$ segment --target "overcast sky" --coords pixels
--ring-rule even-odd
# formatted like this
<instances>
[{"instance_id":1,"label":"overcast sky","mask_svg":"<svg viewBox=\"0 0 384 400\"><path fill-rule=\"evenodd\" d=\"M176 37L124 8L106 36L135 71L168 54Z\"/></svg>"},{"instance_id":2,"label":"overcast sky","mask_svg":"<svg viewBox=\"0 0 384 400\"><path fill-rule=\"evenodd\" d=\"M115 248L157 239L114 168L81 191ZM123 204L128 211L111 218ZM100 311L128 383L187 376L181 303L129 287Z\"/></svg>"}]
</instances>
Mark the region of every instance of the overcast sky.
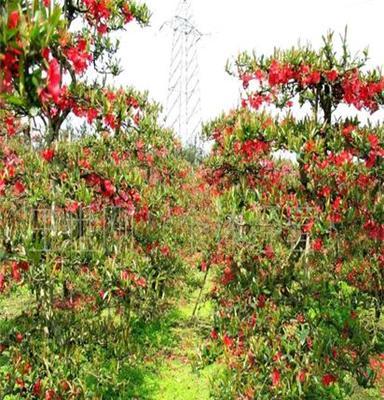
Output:
<instances>
[{"instance_id":1,"label":"overcast sky","mask_svg":"<svg viewBox=\"0 0 384 400\"><path fill-rule=\"evenodd\" d=\"M289 47L300 41L304 43L309 42L316 46L321 43L321 36L330 29L340 34L348 24L350 44L354 52L369 45L371 66L384 65L384 0L210 0L194 0L192 2L197 27L207 35L200 42L199 55L203 119L208 120L238 104L240 84L225 73L225 65L227 60L236 56L240 51L256 49L257 53L270 54L275 47ZM141 90L149 90L152 98L164 104L166 99L172 35L170 31L159 31L160 26L174 15L179 0L146 0L152 12L151 26L143 29L131 24L122 37L121 52L122 64L124 71L117 83L124 85L132 85Z\"/></svg>"}]
</instances>

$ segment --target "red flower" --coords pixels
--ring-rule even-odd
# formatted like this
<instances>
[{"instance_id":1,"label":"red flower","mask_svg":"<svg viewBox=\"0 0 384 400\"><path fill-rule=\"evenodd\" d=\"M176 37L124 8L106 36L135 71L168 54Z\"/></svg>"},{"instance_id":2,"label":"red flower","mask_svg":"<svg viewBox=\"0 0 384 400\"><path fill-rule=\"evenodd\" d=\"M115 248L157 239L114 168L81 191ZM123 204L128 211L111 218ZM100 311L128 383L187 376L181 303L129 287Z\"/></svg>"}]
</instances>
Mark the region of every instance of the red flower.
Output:
<instances>
[{"instance_id":1,"label":"red flower","mask_svg":"<svg viewBox=\"0 0 384 400\"><path fill-rule=\"evenodd\" d=\"M289 65L284 65L280 64L277 60L272 60L270 68L268 77L268 81L271 86L275 86L280 84L284 84L288 83L288 81L294 77L294 73L292 69Z\"/></svg>"},{"instance_id":2,"label":"red flower","mask_svg":"<svg viewBox=\"0 0 384 400\"><path fill-rule=\"evenodd\" d=\"M338 78L338 72L336 70L333 70L325 72L325 75L328 81L333 82Z\"/></svg>"},{"instance_id":3,"label":"red flower","mask_svg":"<svg viewBox=\"0 0 384 400\"><path fill-rule=\"evenodd\" d=\"M138 211L135 217L136 222L141 222L139 221L148 222L149 218L149 210L148 206L145 205ZM134 206L133 209L135 212Z\"/></svg>"},{"instance_id":4,"label":"red flower","mask_svg":"<svg viewBox=\"0 0 384 400\"><path fill-rule=\"evenodd\" d=\"M116 119L114 115L110 113L106 115L104 119L105 123L112 129L115 129L117 125Z\"/></svg>"},{"instance_id":5,"label":"red flower","mask_svg":"<svg viewBox=\"0 0 384 400\"><path fill-rule=\"evenodd\" d=\"M90 124L92 124L94 120L98 117L98 110L94 108L91 108L87 110L87 122Z\"/></svg>"},{"instance_id":6,"label":"red flower","mask_svg":"<svg viewBox=\"0 0 384 400\"><path fill-rule=\"evenodd\" d=\"M51 162L55 155L55 151L52 149L45 149L41 154L45 161L50 162Z\"/></svg>"},{"instance_id":7,"label":"red flower","mask_svg":"<svg viewBox=\"0 0 384 400\"><path fill-rule=\"evenodd\" d=\"M20 378L16 378L16 383L22 390L25 386L25 382Z\"/></svg>"},{"instance_id":8,"label":"red flower","mask_svg":"<svg viewBox=\"0 0 384 400\"><path fill-rule=\"evenodd\" d=\"M71 63L75 71L75 73L80 74L85 72L93 58L91 54L87 52L87 41L83 38L79 38L77 42L76 46L68 48L65 53L67 57Z\"/></svg>"},{"instance_id":9,"label":"red flower","mask_svg":"<svg viewBox=\"0 0 384 400\"><path fill-rule=\"evenodd\" d=\"M230 267L227 266L224 270L224 273L221 281L223 285L227 285L235 279L235 276L233 272Z\"/></svg>"},{"instance_id":10,"label":"red flower","mask_svg":"<svg viewBox=\"0 0 384 400\"><path fill-rule=\"evenodd\" d=\"M104 180L103 183L103 195L107 197L111 197L112 196L116 193L116 189L114 185L112 184L110 180Z\"/></svg>"},{"instance_id":11,"label":"red flower","mask_svg":"<svg viewBox=\"0 0 384 400\"><path fill-rule=\"evenodd\" d=\"M20 15L18 11L14 11L10 13L8 19L8 28L11 29L15 29L18 25L20 21Z\"/></svg>"},{"instance_id":12,"label":"red flower","mask_svg":"<svg viewBox=\"0 0 384 400\"><path fill-rule=\"evenodd\" d=\"M279 351L273 356L272 360L275 362L278 362L281 358L282 357L282 353L283 352Z\"/></svg>"},{"instance_id":13,"label":"red flower","mask_svg":"<svg viewBox=\"0 0 384 400\"><path fill-rule=\"evenodd\" d=\"M46 47L42 49L41 52L42 57L47 61L49 61L50 53L50 49Z\"/></svg>"},{"instance_id":14,"label":"red flower","mask_svg":"<svg viewBox=\"0 0 384 400\"><path fill-rule=\"evenodd\" d=\"M259 308L264 308L265 306L265 304L267 299L265 295L264 294L260 294L258 297L258 301L257 306Z\"/></svg>"},{"instance_id":15,"label":"red flower","mask_svg":"<svg viewBox=\"0 0 384 400\"><path fill-rule=\"evenodd\" d=\"M351 133L357 128L353 125L349 124L344 127L342 131L343 136L347 139L350 139L351 137Z\"/></svg>"},{"instance_id":16,"label":"red flower","mask_svg":"<svg viewBox=\"0 0 384 400\"><path fill-rule=\"evenodd\" d=\"M52 389L45 391L45 400L54 400L54 399L56 395L55 391Z\"/></svg>"},{"instance_id":17,"label":"red flower","mask_svg":"<svg viewBox=\"0 0 384 400\"><path fill-rule=\"evenodd\" d=\"M76 213L79 208L79 203L75 201L72 202L68 203L67 204L65 210L68 212L73 214Z\"/></svg>"},{"instance_id":18,"label":"red flower","mask_svg":"<svg viewBox=\"0 0 384 400\"><path fill-rule=\"evenodd\" d=\"M146 279L142 277L141 278L137 278L137 276L135 280L136 285L142 288L145 288L147 285Z\"/></svg>"},{"instance_id":19,"label":"red flower","mask_svg":"<svg viewBox=\"0 0 384 400\"><path fill-rule=\"evenodd\" d=\"M49 65L48 71L47 86L49 94L52 96L53 100L56 104L59 102L60 89L61 75L60 70L60 66L58 62L54 57L50 62Z\"/></svg>"},{"instance_id":20,"label":"red flower","mask_svg":"<svg viewBox=\"0 0 384 400\"><path fill-rule=\"evenodd\" d=\"M371 135L368 135L368 140L370 144L372 149L376 149L377 148L379 144L379 140L377 136L373 134L369 134Z\"/></svg>"},{"instance_id":21,"label":"red flower","mask_svg":"<svg viewBox=\"0 0 384 400\"><path fill-rule=\"evenodd\" d=\"M296 317L296 319L299 323L303 324L305 322L305 318L303 314L299 313Z\"/></svg>"},{"instance_id":22,"label":"red flower","mask_svg":"<svg viewBox=\"0 0 384 400\"><path fill-rule=\"evenodd\" d=\"M307 372L304 370L302 370L298 372L297 376L297 380L302 383L306 380L306 378Z\"/></svg>"},{"instance_id":23,"label":"red flower","mask_svg":"<svg viewBox=\"0 0 384 400\"><path fill-rule=\"evenodd\" d=\"M102 24L98 25L97 30L99 33L103 35L104 34L108 32L108 26L105 24L100 23Z\"/></svg>"},{"instance_id":24,"label":"red flower","mask_svg":"<svg viewBox=\"0 0 384 400\"><path fill-rule=\"evenodd\" d=\"M271 245L267 245L266 247L265 245L264 252L265 256L270 260L272 260L275 256L275 254L272 246Z\"/></svg>"},{"instance_id":25,"label":"red flower","mask_svg":"<svg viewBox=\"0 0 384 400\"><path fill-rule=\"evenodd\" d=\"M206 261L202 261L200 266L200 270L203 272L206 272L207 271L207 267L208 265Z\"/></svg>"},{"instance_id":26,"label":"red flower","mask_svg":"<svg viewBox=\"0 0 384 400\"><path fill-rule=\"evenodd\" d=\"M70 389L70 385L69 385L68 381L64 380L60 382L60 386L63 391L65 392L69 390Z\"/></svg>"},{"instance_id":27,"label":"red flower","mask_svg":"<svg viewBox=\"0 0 384 400\"><path fill-rule=\"evenodd\" d=\"M25 187L22 182L18 181L14 184L13 191L16 196L19 196L24 193L25 189Z\"/></svg>"},{"instance_id":28,"label":"red flower","mask_svg":"<svg viewBox=\"0 0 384 400\"><path fill-rule=\"evenodd\" d=\"M332 374L325 374L322 378L322 383L324 386L328 386L337 381L337 378Z\"/></svg>"},{"instance_id":29,"label":"red flower","mask_svg":"<svg viewBox=\"0 0 384 400\"><path fill-rule=\"evenodd\" d=\"M164 257L165 255L166 257L170 255L170 250L168 246L166 245L162 246L160 249L160 251Z\"/></svg>"},{"instance_id":30,"label":"red flower","mask_svg":"<svg viewBox=\"0 0 384 400\"><path fill-rule=\"evenodd\" d=\"M124 16L124 22L127 23L131 22L134 18L134 16L131 11L130 7L128 3L126 3L123 5L122 12Z\"/></svg>"},{"instance_id":31,"label":"red flower","mask_svg":"<svg viewBox=\"0 0 384 400\"><path fill-rule=\"evenodd\" d=\"M312 219L306 223L303 227L303 232L307 233L311 232L312 229L314 225L314 221Z\"/></svg>"},{"instance_id":32,"label":"red flower","mask_svg":"<svg viewBox=\"0 0 384 400\"><path fill-rule=\"evenodd\" d=\"M26 261L19 261L18 264L18 268L21 269L26 272L29 270L29 263Z\"/></svg>"},{"instance_id":33,"label":"red flower","mask_svg":"<svg viewBox=\"0 0 384 400\"><path fill-rule=\"evenodd\" d=\"M231 347L233 343L233 339L231 339L226 333L223 337L223 342L226 347L229 348Z\"/></svg>"},{"instance_id":34,"label":"red flower","mask_svg":"<svg viewBox=\"0 0 384 400\"><path fill-rule=\"evenodd\" d=\"M280 372L276 369L274 369L271 375L272 385L273 387L277 386L280 382L281 377Z\"/></svg>"},{"instance_id":35,"label":"red flower","mask_svg":"<svg viewBox=\"0 0 384 400\"><path fill-rule=\"evenodd\" d=\"M131 279L131 273L127 270L123 270L125 271L121 271L120 276L121 280L124 281L129 281L127 280Z\"/></svg>"},{"instance_id":36,"label":"red flower","mask_svg":"<svg viewBox=\"0 0 384 400\"><path fill-rule=\"evenodd\" d=\"M5 278L4 274L0 274L0 292L1 294L4 290L5 286Z\"/></svg>"},{"instance_id":37,"label":"red flower","mask_svg":"<svg viewBox=\"0 0 384 400\"><path fill-rule=\"evenodd\" d=\"M321 238L316 238L318 239L315 239L312 245L312 247L315 251L320 252L322 250L323 246L323 242Z\"/></svg>"},{"instance_id":38,"label":"red flower","mask_svg":"<svg viewBox=\"0 0 384 400\"><path fill-rule=\"evenodd\" d=\"M210 334L211 339L216 340L218 339L218 335L217 331L213 329Z\"/></svg>"},{"instance_id":39,"label":"red flower","mask_svg":"<svg viewBox=\"0 0 384 400\"><path fill-rule=\"evenodd\" d=\"M4 195L5 194L6 182L2 179L0 179L0 195Z\"/></svg>"},{"instance_id":40,"label":"red flower","mask_svg":"<svg viewBox=\"0 0 384 400\"><path fill-rule=\"evenodd\" d=\"M41 392L41 380L39 379L37 379L33 386L33 390L32 391L33 395L38 396L40 396Z\"/></svg>"},{"instance_id":41,"label":"red flower","mask_svg":"<svg viewBox=\"0 0 384 400\"><path fill-rule=\"evenodd\" d=\"M12 277L16 283L21 281L21 272L20 274L19 264L17 262L13 262L12 265Z\"/></svg>"},{"instance_id":42,"label":"red flower","mask_svg":"<svg viewBox=\"0 0 384 400\"><path fill-rule=\"evenodd\" d=\"M15 337L17 342L20 343L22 342L24 338L22 334L20 333L16 333L16 336Z\"/></svg>"},{"instance_id":43,"label":"red flower","mask_svg":"<svg viewBox=\"0 0 384 400\"><path fill-rule=\"evenodd\" d=\"M12 136L16 134L16 130L15 121L14 117L10 116L5 119L5 123L7 131L7 134L10 136Z\"/></svg>"},{"instance_id":44,"label":"red flower","mask_svg":"<svg viewBox=\"0 0 384 400\"><path fill-rule=\"evenodd\" d=\"M131 96L127 99L127 105L136 109L139 108L139 104L138 100Z\"/></svg>"},{"instance_id":45,"label":"red flower","mask_svg":"<svg viewBox=\"0 0 384 400\"><path fill-rule=\"evenodd\" d=\"M243 83L243 88L246 89L250 86L249 85L250 81L254 79L253 75L252 75L248 73L244 73L241 77L241 79Z\"/></svg>"},{"instance_id":46,"label":"red flower","mask_svg":"<svg viewBox=\"0 0 384 400\"><path fill-rule=\"evenodd\" d=\"M315 71L311 73L308 78L308 84L316 85L316 84L320 83L321 77L320 73L319 71Z\"/></svg>"}]
</instances>

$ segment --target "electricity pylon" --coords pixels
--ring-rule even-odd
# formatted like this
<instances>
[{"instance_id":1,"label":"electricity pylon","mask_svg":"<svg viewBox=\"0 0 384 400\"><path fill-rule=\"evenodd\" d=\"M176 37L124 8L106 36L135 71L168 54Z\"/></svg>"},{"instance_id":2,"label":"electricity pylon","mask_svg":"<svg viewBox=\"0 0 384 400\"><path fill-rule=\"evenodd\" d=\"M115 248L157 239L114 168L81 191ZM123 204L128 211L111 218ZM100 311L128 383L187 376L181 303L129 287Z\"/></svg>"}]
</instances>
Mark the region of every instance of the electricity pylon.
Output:
<instances>
[{"instance_id":1,"label":"electricity pylon","mask_svg":"<svg viewBox=\"0 0 384 400\"><path fill-rule=\"evenodd\" d=\"M166 110L166 124L176 132L184 145L189 146L201 147L201 108L200 85L198 55L198 43L203 35L195 26L190 0L180 0L174 17L162 26L168 25L173 31L171 58L169 74L168 91Z\"/></svg>"}]
</instances>

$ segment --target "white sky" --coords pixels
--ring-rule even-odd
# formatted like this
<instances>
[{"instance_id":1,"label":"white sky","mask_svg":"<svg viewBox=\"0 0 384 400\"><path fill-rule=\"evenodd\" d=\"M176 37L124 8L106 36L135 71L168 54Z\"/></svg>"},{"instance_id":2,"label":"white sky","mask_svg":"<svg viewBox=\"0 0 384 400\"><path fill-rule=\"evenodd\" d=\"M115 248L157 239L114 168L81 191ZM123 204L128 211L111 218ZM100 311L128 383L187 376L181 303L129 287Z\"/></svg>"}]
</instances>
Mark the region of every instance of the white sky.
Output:
<instances>
[{"instance_id":1,"label":"white sky","mask_svg":"<svg viewBox=\"0 0 384 400\"><path fill-rule=\"evenodd\" d=\"M309 42L316 46L321 43L321 36L331 29L337 34L342 33L346 24L349 30L349 39L353 53L368 46L370 50L371 66L384 65L384 0L217 0L196 0L192 2L197 27L204 33L210 34L200 41L199 55L203 120L208 120L238 104L240 83L225 73L225 65L227 60L236 56L240 51L255 49L258 54L270 54L274 47L286 48L296 44L299 40L303 43ZM169 31L159 31L160 26L174 15L179 0L146 0L152 12L151 27L142 29L132 24L122 37L120 56L124 70L117 83L123 85L131 85L141 90L149 90L152 98L164 104L166 99L172 35Z\"/></svg>"}]
</instances>

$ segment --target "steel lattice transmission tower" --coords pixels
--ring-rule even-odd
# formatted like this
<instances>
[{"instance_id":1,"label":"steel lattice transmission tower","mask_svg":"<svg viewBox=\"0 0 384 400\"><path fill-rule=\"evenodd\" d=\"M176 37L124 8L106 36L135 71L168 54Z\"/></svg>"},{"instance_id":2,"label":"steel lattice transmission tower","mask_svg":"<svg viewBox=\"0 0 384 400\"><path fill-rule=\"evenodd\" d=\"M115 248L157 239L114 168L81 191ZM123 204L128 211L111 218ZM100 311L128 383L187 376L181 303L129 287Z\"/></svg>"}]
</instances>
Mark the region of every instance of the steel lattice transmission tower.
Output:
<instances>
[{"instance_id":1,"label":"steel lattice transmission tower","mask_svg":"<svg viewBox=\"0 0 384 400\"><path fill-rule=\"evenodd\" d=\"M164 25L170 26L173 32L171 58L169 74L168 91L166 110L166 123L171 128L179 135L184 145L201 148L201 126L202 122L201 113L200 80L199 76L198 49L198 43L203 35L196 27L195 24L191 6L191 0L180 0L175 16L168 22Z\"/></svg>"}]
</instances>

